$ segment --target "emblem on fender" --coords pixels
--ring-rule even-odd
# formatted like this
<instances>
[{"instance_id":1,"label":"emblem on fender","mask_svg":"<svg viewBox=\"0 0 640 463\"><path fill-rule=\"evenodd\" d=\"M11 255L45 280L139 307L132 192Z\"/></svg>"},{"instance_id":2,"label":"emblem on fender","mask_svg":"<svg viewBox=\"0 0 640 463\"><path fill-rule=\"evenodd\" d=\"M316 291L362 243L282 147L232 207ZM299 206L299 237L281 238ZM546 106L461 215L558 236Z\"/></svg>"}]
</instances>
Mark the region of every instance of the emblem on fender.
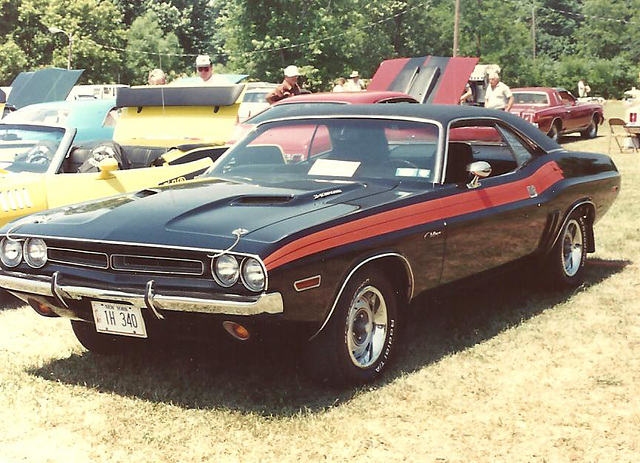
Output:
<instances>
[{"instance_id":1,"label":"emblem on fender","mask_svg":"<svg viewBox=\"0 0 640 463\"><path fill-rule=\"evenodd\" d=\"M426 233L425 232L424 238L433 238L438 236L442 234L442 231L438 230L436 231L430 231Z\"/></svg>"}]
</instances>

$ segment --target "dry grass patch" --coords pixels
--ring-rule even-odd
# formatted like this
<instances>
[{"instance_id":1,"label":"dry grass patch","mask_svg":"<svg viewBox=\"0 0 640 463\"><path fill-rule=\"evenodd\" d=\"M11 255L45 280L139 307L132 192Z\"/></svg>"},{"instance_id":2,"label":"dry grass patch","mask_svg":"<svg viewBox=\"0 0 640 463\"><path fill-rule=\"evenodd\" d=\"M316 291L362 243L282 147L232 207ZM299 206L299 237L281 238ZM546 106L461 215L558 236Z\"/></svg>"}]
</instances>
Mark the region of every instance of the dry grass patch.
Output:
<instances>
[{"instance_id":1,"label":"dry grass patch","mask_svg":"<svg viewBox=\"0 0 640 463\"><path fill-rule=\"evenodd\" d=\"M19 306L0 310L0 462L238 462L348 461L359 462L420 461L437 462L640 462L640 316L639 305L640 155L616 152L613 156L624 178L619 200L596 227L597 253L588 260L586 283L576 291L551 291L540 286L534 273L521 270L451 290L412 314L398 360L384 381L367 388L337 391L323 389L306 380L293 350L281 345L253 348L222 343L209 350L193 345L174 348L158 346L127 358L102 358L86 353L74 339L67 321L38 317L30 308ZM595 140L564 139L566 148L607 152L608 138L601 136ZM608 114L621 108L607 104Z\"/></svg>"}]
</instances>

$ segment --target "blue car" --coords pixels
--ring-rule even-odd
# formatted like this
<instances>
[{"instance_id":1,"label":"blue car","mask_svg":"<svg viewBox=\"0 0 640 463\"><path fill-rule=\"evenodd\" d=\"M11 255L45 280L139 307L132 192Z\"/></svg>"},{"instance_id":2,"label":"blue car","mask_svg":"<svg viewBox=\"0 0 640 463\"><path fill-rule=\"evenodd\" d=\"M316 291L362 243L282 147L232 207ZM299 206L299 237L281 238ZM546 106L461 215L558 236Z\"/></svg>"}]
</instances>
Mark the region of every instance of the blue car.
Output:
<instances>
[{"instance_id":1,"label":"blue car","mask_svg":"<svg viewBox=\"0 0 640 463\"><path fill-rule=\"evenodd\" d=\"M34 123L63 126L78 129L73 142L77 145L87 141L104 140L112 140L114 129L117 119L116 99L85 99L87 100L65 101L33 104L13 112L5 116L1 121L7 123Z\"/></svg>"}]
</instances>

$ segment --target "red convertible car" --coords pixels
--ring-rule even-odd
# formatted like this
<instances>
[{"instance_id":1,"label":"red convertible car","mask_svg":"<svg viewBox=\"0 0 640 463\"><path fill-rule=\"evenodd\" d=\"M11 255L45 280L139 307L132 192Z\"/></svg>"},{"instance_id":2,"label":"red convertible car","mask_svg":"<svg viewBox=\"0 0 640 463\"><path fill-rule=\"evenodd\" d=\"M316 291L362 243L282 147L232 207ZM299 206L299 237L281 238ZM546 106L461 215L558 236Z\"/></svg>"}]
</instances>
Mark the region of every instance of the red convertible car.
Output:
<instances>
[{"instance_id":1,"label":"red convertible car","mask_svg":"<svg viewBox=\"0 0 640 463\"><path fill-rule=\"evenodd\" d=\"M602 105L595 103L580 103L567 89L542 87L512 88L514 104L510 112L519 116L532 123L554 140L558 140L559 136L579 131L584 138L596 138L598 131L598 127L604 120Z\"/></svg>"}]
</instances>

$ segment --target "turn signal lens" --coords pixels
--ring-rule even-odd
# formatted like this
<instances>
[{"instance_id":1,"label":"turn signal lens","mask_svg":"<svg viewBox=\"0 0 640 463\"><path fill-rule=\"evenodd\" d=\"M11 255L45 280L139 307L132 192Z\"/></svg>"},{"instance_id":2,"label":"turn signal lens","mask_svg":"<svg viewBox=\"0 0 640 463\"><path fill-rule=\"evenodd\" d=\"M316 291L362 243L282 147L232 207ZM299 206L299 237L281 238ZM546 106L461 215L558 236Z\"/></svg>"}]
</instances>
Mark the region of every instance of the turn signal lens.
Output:
<instances>
[{"instance_id":1,"label":"turn signal lens","mask_svg":"<svg viewBox=\"0 0 640 463\"><path fill-rule=\"evenodd\" d=\"M230 321L224 321L223 326L227 332L235 338L239 340L244 341L249 339L250 335L249 331L243 326L237 323Z\"/></svg>"},{"instance_id":2,"label":"turn signal lens","mask_svg":"<svg viewBox=\"0 0 640 463\"><path fill-rule=\"evenodd\" d=\"M245 286L250 290L255 292L262 291L265 287L266 276L262 266L258 260L254 258L249 258L244 261L242 272L242 280Z\"/></svg>"},{"instance_id":3,"label":"turn signal lens","mask_svg":"<svg viewBox=\"0 0 640 463\"><path fill-rule=\"evenodd\" d=\"M45 241L39 238L28 238L24 244L24 258L27 264L33 268L41 268L47 263L47 247Z\"/></svg>"},{"instance_id":4,"label":"turn signal lens","mask_svg":"<svg viewBox=\"0 0 640 463\"><path fill-rule=\"evenodd\" d=\"M213 266L212 273L217 283L224 287L229 287L233 285L238 281L240 274L240 267L238 261L234 256L227 254L223 254L215 259L212 265Z\"/></svg>"},{"instance_id":5,"label":"turn signal lens","mask_svg":"<svg viewBox=\"0 0 640 463\"><path fill-rule=\"evenodd\" d=\"M4 238L0 244L0 259L6 267L15 267L20 264L22 259L23 251L21 242L13 239Z\"/></svg>"}]
</instances>

